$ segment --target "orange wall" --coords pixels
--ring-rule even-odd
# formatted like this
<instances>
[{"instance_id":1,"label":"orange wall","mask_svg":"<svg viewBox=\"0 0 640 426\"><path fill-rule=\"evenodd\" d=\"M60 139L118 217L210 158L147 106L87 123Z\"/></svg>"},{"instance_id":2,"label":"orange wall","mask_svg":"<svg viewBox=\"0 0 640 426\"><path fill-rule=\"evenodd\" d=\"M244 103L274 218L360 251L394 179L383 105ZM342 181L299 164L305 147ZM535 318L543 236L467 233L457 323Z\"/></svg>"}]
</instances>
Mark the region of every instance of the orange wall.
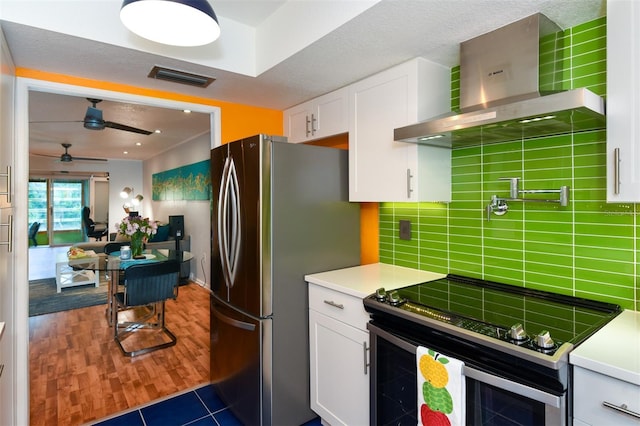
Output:
<instances>
[{"instance_id":1,"label":"orange wall","mask_svg":"<svg viewBox=\"0 0 640 426\"><path fill-rule=\"evenodd\" d=\"M28 78L53 82L151 97L219 107L221 111L221 142L224 143L261 133L276 135L283 135L283 115L282 111L220 101L213 99L143 88L121 84L45 72L24 68L16 68L16 77ZM361 264L376 263L379 259L378 248L378 203L361 203ZM317 143L340 148L348 148L348 137L346 134Z\"/></svg>"}]
</instances>

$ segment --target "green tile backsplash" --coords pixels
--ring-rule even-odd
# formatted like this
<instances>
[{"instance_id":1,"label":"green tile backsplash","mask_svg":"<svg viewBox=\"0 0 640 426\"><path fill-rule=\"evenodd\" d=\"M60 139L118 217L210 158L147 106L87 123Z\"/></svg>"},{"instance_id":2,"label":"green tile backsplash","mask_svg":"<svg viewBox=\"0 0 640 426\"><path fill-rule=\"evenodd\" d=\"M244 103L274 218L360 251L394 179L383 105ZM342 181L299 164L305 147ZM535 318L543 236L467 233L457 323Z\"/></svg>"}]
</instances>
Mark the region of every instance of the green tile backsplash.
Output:
<instances>
[{"instance_id":1,"label":"green tile backsplash","mask_svg":"<svg viewBox=\"0 0 640 426\"><path fill-rule=\"evenodd\" d=\"M620 304L624 308L640 310L640 295L636 263L640 223L636 223L637 209L635 204L606 204L605 130L454 149L452 153L452 203L381 203L379 212L380 262L445 273L453 273ZM562 51L564 67L562 86L566 89L586 87L600 95L606 95L606 18L601 18L563 31L561 42L555 43ZM508 196L509 183L501 177L521 177L521 189L559 189L561 185L571 186L569 207L542 203L510 203L508 213L486 220L485 208L493 195ZM412 241L399 240L398 222L401 218L412 221ZM452 69L452 108L457 109L459 102L459 67Z\"/></svg>"}]
</instances>

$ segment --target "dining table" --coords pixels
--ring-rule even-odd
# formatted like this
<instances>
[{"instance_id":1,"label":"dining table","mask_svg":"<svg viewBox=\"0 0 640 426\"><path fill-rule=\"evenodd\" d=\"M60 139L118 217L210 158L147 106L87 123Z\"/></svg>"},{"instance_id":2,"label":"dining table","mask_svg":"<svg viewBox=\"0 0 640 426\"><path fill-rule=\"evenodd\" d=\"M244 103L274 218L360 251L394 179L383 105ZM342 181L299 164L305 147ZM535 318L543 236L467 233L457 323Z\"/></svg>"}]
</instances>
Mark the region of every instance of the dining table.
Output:
<instances>
[{"instance_id":1,"label":"dining table","mask_svg":"<svg viewBox=\"0 0 640 426\"><path fill-rule=\"evenodd\" d=\"M141 258L135 258L122 259L120 251L115 251L109 254L99 254L97 262L90 264L90 267L98 273L102 272L105 273L108 279L107 300L107 308L106 313L109 326L113 326L116 320L116 312L114 306L114 296L117 292L120 284L120 273L130 266L165 262L169 260L177 260L181 263L190 261L194 257L192 253L188 251L168 249L145 249L142 254Z\"/></svg>"}]
</instances>

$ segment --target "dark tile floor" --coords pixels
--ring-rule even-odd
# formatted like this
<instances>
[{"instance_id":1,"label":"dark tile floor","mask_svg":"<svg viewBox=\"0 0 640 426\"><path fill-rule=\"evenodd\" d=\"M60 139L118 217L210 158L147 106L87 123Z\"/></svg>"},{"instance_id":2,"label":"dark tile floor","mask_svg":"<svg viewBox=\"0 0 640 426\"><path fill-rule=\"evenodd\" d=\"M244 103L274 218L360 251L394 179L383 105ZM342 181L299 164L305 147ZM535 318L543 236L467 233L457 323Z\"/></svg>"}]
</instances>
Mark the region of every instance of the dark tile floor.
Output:
<instances>
[{"instance_id":1,"label":"dark tile floor","mask_svg":"<svg viewBox=\"0 0 640 426\"><path fill-rule=\"evenodd\" d=\"M174 426L185 425L202 426L206 425L215 426L243 426L220 399L210 385L206 385L195 390L180 394L148 406L133 410L94 424L101 426ZM320 418L307 423L303 426L321 426Z\"/></svg>"}]
</instances>

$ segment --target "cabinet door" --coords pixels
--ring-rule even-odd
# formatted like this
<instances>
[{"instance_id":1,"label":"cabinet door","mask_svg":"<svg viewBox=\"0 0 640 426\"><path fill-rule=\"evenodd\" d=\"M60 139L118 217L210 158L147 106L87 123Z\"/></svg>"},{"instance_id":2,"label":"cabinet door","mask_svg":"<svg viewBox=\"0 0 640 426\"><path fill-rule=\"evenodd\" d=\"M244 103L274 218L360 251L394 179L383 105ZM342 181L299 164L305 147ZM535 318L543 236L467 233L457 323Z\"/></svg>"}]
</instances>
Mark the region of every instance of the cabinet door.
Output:
<instances>
[{"instance_id":1,"label":"cabinet door","mask_svg":"<svg viewBox=\"0 0 640 426\"><path fill-rule=\"evenodd\" d=\"M330 425L369 425L369 404L368 333L310 309L309 314L310 340L311 409Z\"/></svg>"},{"instance_id":2,"label":"cabinet door","mask_svg":"<svg viewBox=\"0 0 640 426\"><path fill-rule=\"evenodd\" d=\"M304 142L310 139L311 133L310 123L312 112L312 106L310 102L302 104L285 111L284 118L285 122L284 127L289 143L294 143Z\"/></svg>"},{"instance_id":3,"label":"cabinet door","mask_svg":"<svg viewBox=\"0 0 640 426\"><path fill-rule=\"evenodd\" d=\"M315 112L312 118L312 138L323 138L348 132L348 97L347 99L348 90L344 88L319 97L316 101Z\"/></svg>"},{"instance_id":4,"label":"cabinet door","mask_svg":"<svg viewBox=\"0 0 640 426\"><path fill-rule=\"evenodd\" d=\"M574 407L574 418L592 425L611 425L622 426L627 425L631 426L640 424L637 415L640 415L640 386L597 373L580 367L574 367L574 389L573 393ZM628 414L614 407L620 407L634 414Z\"/></svg>"},{"instance_id":5,"label":"cabinet door","mask_svg":"<svg viewBox=\"0 0 640 426\"><path fill-rule=\"evenodd\" d=\"M416 59L387 70L350 86L349 101L349 145L350 201L450 201L450 150L434 147L394 141L394 129L449 111L449 91L450 71L446 67L423 60ZM435 178L428 182L419 181L425 178Z\"/></svg>"},{"instance_id":6,"label":"cabinet door","mask_svg":"<svg viewBox=\"0 0 640 426\"><path fill-rule=\"evenodd\" d=\"M638 117L640 113L640 24L640 4L634 0L608 0L607 5L607 170L607 202L640 202L640 121Z\"/></svg>"},{"instance_id":7,"label":"cabinet door","mask_svg":"<svg viewBox=\"0 0 640 426\"><path fill-rule=\"evenodd\" d=\"M290 143L297 143L310 141L348 132L348 112L347 89L343 88L319 97L294 107L284 112L284 126L286 134Z\"/></svg>"}]
</instances>

